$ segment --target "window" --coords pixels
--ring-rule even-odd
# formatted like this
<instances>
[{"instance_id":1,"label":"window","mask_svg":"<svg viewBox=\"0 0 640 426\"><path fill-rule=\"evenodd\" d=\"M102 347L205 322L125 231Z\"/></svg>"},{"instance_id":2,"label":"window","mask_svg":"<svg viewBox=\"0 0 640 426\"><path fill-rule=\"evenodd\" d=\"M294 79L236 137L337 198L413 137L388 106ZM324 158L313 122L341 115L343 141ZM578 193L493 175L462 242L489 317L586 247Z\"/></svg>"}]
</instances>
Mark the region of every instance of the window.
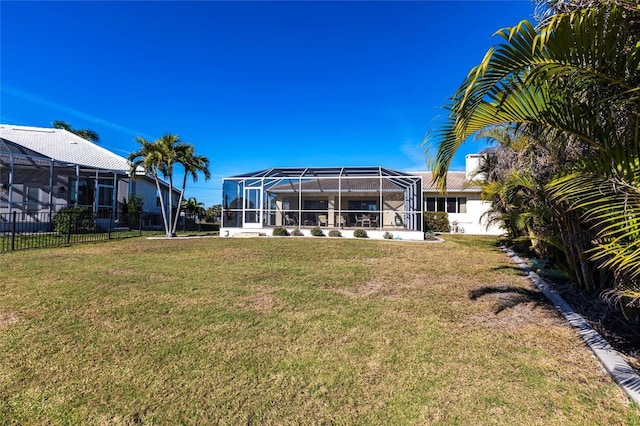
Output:
<instances>
[{"instance_id":1,"label":"window","mask_svg":"<svg viewBox=\"0 0 640 426\"><path fill-rule=\"evenodd\" d=\"M348 200L348 210L359 211L377 211L378 209L377 205L377 201L373 200L366 200L362 201L358 200Z\"/></svg>"},{"instance_id":2,"label":"window","mask_svg":"<svg viewBox=\"0 0 640 426\"><path fill-rule=\"evenodd\" d=\"M466 204L466 197L426 197L424 203L424 211L441 211L449 213L467 213Z\"/></svg>"},{"instance_id":3,"label":"window","mask_svg":"<svg viewBox=\"0 0 640 426\"><path fill-rule=\"evenodd\" d=\"M457 213L457 199L454 197L448 197L446 200L446 212L449 213Z\"/></svg>"},{"instance_id":4,"label":"window","mask_svg":"<svg viewBox=\"0 0 640 426\"><path fill-rule=\"evenodd\" d=\"M425 211L436 211L436 198L432 197L428 197L425 201Z\"/></svg>"},{"instance_id":5,"label":"window","mask_svg":"<svg viewBox=\"0 0 640 426\"><path fill-rule=\"evenodd\" d=\"M328 201L326 200L305 200L304 203L304 210L317 211L326 211L328 208Z\"/></svg>"}]
</instances>

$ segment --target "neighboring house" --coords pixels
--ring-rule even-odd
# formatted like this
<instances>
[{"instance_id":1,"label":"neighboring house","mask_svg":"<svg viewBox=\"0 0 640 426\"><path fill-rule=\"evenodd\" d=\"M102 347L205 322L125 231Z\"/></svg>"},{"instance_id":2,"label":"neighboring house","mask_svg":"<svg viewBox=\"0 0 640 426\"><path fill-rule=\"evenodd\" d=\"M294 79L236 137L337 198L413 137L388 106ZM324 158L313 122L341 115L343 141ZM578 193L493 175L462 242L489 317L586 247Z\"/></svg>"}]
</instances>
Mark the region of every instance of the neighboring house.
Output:
<instances>
[{"instance_id":1,"label":"neighboring house","mask_svg":"<svg viewBox=\"0 0 640 426\"><path fill-rule=\"evenodd\" d=\"M104 148L63 129L43 128L0 124L0 227L9 223L13 214L18 215L17 221L33 223L33 230L45 230L55 213L65 206L85 206L91 208L98 219L117 221L128 198L132 194L143 197L143 210L147 213L145 225L158 226L162 224L160 217L161 211L157 201L157 189L153 179L139 172L134 180L130 178L130 164L127 159L111 152ZM162 188L168 195L168 186L163 182ZM174 203L177 203L178 191L174 191Z\"/></svg>"},{"instance_id":2,"label":"neighboring house","mask_svg":"<svg viewBox=\"0 0 640 426\"><path fill-rule=\"evenodd\" d=\"M469 183L480 160L480 155L467 156L467 172L450 172L447 177L448 194L442 195L434 188L431 172L404 173L381 167L342 167L276 168L224 178L223 183L223 207L221 236L230 236L241 233L271 233L274 227L281 226L290 230L297 229L308 236L312 228L318 226L327 230L340 229L343 236L351 237L356 229L365 229L371 238L383 238L386 232L392 234L395 239L424 240L423 223L423 212L444 211L448 213L452 232L462 232L474 234L501 234L501 229L495 226L487 227L487 218L483 216L491 204L482 201L480 188Z\"/></svg>"}]
</instances>

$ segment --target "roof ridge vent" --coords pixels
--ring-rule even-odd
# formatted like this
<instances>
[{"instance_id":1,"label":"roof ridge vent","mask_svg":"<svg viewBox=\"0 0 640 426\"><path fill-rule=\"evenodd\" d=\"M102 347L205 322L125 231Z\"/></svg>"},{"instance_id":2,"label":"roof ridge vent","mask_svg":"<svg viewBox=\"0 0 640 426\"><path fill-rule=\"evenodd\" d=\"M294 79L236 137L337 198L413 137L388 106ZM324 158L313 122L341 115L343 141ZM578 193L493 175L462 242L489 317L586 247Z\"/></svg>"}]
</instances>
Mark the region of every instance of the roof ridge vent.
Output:
<instances>
[{"instance_id":1,"label":"roof ridge vent","mask_svg":"<svg viewBox=\"0 0 640 426\"><path fill-rule=\"evenodd\" d=\"M53 129L45 129L25 128L20 128L12 127L11 129L15 131L35 132L44 133L53 133L56 131Z\"/></svg>"}]
</instances>

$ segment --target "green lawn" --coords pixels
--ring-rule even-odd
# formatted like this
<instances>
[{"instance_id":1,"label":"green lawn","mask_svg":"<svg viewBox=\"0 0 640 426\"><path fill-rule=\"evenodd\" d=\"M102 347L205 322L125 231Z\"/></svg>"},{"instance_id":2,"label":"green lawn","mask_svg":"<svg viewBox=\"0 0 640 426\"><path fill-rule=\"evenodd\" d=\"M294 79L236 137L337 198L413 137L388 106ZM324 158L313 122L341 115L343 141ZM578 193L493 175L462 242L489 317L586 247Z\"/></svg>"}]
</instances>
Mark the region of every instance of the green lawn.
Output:
<instances>
[{"instance_id":1,"label":"green lawn","mask_svg":"<svg viewBox=\"0 0 640 426\"><path fill-rule=\"evenodd\" d=\"M0 423L17 424L319 424L578 424L640 424L639 410L610 379L577 336L511 264L490 238L457 236L443 244L324 238L197 239L153 240L138 238L0 255Z\"/></svg>"}]
</instances>

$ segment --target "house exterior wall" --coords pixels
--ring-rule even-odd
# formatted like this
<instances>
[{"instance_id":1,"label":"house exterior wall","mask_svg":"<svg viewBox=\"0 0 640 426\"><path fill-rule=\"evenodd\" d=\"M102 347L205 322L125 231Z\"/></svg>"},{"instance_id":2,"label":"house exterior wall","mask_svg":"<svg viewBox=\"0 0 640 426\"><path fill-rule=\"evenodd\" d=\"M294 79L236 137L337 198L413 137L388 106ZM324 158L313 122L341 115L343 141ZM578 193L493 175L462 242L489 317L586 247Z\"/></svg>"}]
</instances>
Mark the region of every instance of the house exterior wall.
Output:
<instances>
[{"instance_id":1,"label":"house exterior wall","mask_svg":"<svg viewBox=\"0 0 640 426\"><path fill-rule=\"evenodd\" d=\"M466 212L447 212L450 225L452 229L452 232L456 232L479 235L500 235L505 232L498 226L494 224L488 226L488 219L485 214L491 208L491 203L483 201L479 191L452 191L443 196L439 192L424 191L425 206L428 198L464 198L466 201Z\"/></svg>"},{"instance_id":2,"label":"house exterior wall","mask_svg":"<svg viewBox=\"0 0 640 426\"><path fill-rule=\"evenodd\" d=\"M144 177L138 177L131 182L131 194L141 197L143 200L142 210L147 213L154 214L161 214L161 209L159 205L157 205L157 189L155 183L151 180Z\"/></svg>"},{"instance_id":3,"label":"house exterior wall","mask_svg":"<svg viewBox=\"0 0 640 426\"><path fill-rule=\"evenodd\" d=\"M143 198L143 204L142 209L145 214L143 222L143 227L160 228L163 226L162 211L159 201L157 187L155 181L150 177L141 175L131 180L131 194ZM169 191L167 184L161 183L163 201L167 204ZM177 206L180 194L178 189L174 188L172 200L173 209ZM165 208L169 207L165 205Z\"/></svg>"},{"instance_id":4,"label":"house exterior wall","mask_svg":"<svg viewBox=\"0 0 640 426\"><path fill-rule=\"evenodd\" d=\"M449 218L450 224L457 220L458 232L462 232L470 234L483 235L498 235L504 233L501 229L494 225L488 226L488 220L485 214L491 207L491 203L483 201L479 195L467 193L459 196L466 196L467 201L466 205L467 209L467 213L449 213Z\"/></svg>"}]
</instances>

